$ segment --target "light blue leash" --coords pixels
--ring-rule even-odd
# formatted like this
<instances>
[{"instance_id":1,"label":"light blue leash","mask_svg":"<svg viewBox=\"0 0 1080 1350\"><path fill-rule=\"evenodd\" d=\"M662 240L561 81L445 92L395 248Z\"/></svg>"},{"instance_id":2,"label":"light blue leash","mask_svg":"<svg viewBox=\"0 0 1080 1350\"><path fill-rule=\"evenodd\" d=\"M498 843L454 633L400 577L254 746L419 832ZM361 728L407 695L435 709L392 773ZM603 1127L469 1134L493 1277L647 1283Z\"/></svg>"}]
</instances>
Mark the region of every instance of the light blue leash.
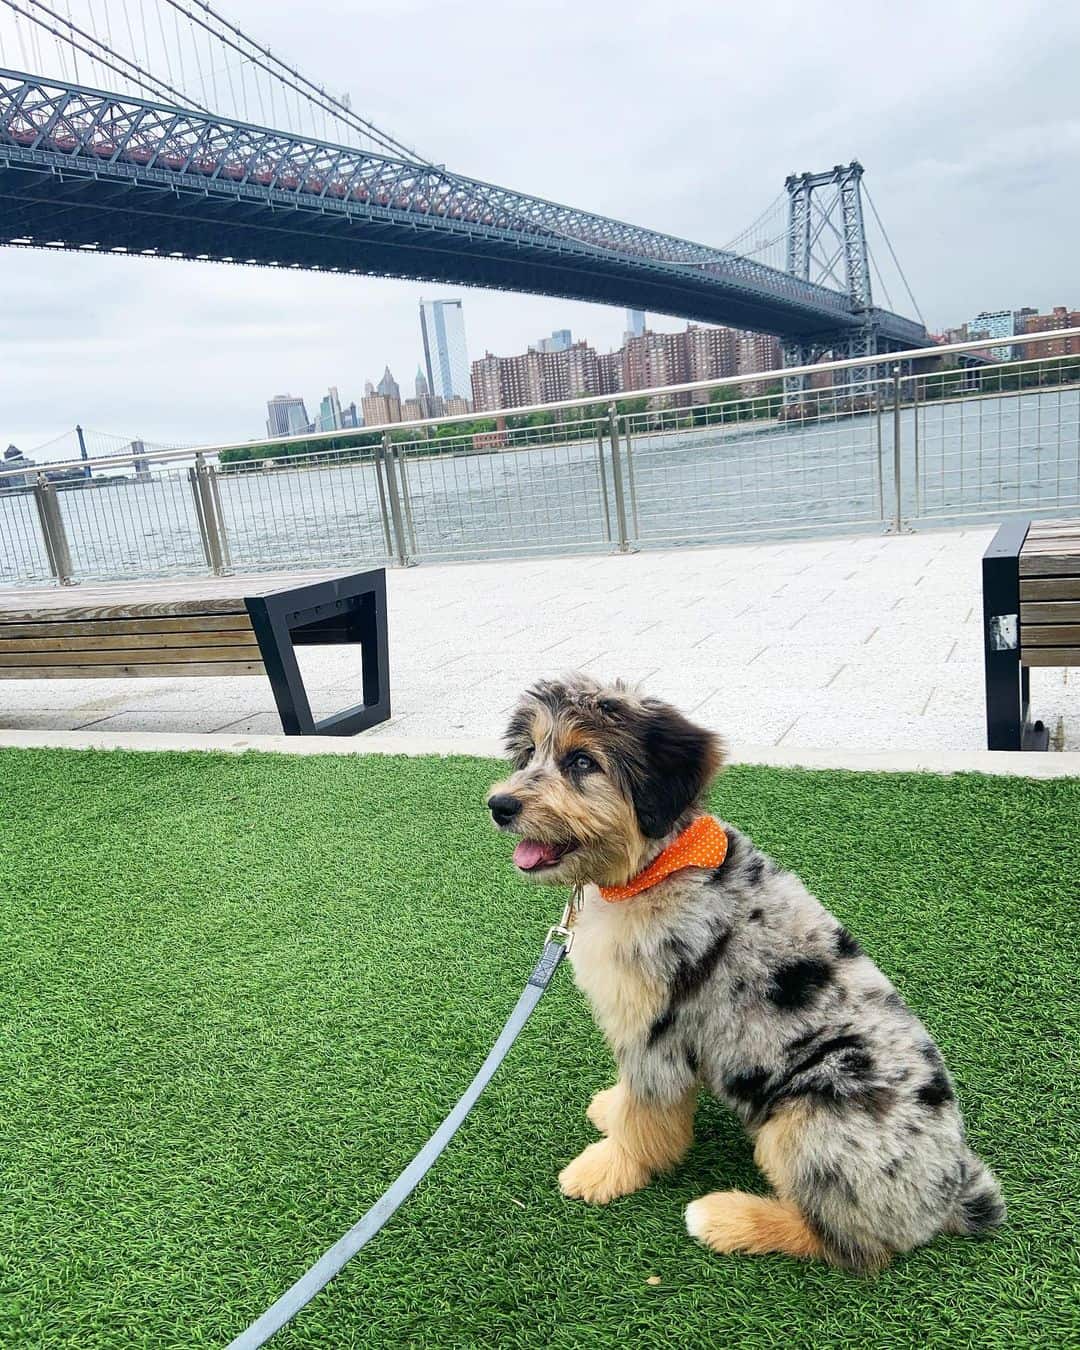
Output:
<instances>
[{"instance_id":1,"label":"light blue leash","mask_svg":"<svg viewBox=\"0 0 1080 1350\"><path fill-rule=\"evenodd\" d=\"M251 1325L228 1344L227 1350L257 1350L284 1326L338 1274L348 1261L375 1236L416 1188L450 1142L515 1041L548 986L574 939L570 926L573 913L580 904L580 887L575 889L559 924L548 930L542 954L496 1042L469 1086L430 1139L383 1195L330 1249Z\"/></svg>"}]
</instances>

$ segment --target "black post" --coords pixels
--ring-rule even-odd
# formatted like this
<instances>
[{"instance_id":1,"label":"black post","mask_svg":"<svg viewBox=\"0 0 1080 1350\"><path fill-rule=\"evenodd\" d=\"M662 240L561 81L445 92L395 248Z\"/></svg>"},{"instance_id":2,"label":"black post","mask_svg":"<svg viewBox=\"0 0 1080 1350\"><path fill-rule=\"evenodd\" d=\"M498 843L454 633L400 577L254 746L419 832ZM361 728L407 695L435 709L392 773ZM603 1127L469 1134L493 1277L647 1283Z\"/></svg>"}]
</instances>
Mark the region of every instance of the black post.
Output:
<instances>
[{"instance_id":1,"label":"black post","mask_svg":"<svg viewBox=\"0 0 1080 1350\"><path fill-rule=\"evenodd\" d=\"M1002 524L983 557L982 568L987 732L987 747L992 750L1020 750L1022 746L1027 681L1021 679L1019 614L1020 608L1019 555L1030 526L1030 519Z\"/></svg>"}]
</instances>

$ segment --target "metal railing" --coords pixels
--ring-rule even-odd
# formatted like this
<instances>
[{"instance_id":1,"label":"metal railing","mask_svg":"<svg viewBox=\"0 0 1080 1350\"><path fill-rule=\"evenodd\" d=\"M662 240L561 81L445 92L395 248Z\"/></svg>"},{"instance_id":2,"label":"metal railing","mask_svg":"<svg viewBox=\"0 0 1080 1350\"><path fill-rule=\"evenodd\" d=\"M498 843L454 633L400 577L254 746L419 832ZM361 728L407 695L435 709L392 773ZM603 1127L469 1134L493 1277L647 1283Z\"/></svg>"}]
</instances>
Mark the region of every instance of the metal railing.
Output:
<instances>
[{"instance_id":1,"label":"metal railing","mask_svg":"<svg viewBox=\"0 0 1080 1350\"><path fill-rule=\"evenodd\" d=\"M1047 355L944 370L919 370L919 358L978 353L985 341L869 359L865 358L526 408L260 442L176 450L148 450L91 461L89 479L81 463L0 472L0 581L19 584L202 571L223 572L632 548L852 529L899 529L1080 507L1080 329L1023 337L1023 344ZM76 470L71 480L50 481L45 470Z\"/></svg>"}]
</instances>

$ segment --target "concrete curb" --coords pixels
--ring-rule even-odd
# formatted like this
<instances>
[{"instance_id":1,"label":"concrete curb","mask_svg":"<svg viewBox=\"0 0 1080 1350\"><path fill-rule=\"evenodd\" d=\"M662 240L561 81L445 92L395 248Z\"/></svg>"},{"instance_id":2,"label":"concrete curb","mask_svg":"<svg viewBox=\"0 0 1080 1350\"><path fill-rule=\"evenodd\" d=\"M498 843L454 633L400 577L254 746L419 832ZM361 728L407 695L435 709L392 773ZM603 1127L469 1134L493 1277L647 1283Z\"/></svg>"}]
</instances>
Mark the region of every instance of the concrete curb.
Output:
<instances>
[{"instance_id":1,"label":"concrete curb","mask_svg":"<svg viewBox=\"0 0 1080 1350\"><path fill-rule=\"evenodd\" d=\"M495 739L441 739L382 737L287 737L279 735L247 735L97 731L24 731L0 729L0 748L52 748L86 750L183 751L234 753L253 751L306 755L380 755L504 757L501 743ZM729 763L826 770L951 773L966 772L1045 779L1080 776L1080 752L1060 753L916 750L868 752L847 751L841 748L817 750L748 745L731 747Z\"/></svg>"}]
</instances>

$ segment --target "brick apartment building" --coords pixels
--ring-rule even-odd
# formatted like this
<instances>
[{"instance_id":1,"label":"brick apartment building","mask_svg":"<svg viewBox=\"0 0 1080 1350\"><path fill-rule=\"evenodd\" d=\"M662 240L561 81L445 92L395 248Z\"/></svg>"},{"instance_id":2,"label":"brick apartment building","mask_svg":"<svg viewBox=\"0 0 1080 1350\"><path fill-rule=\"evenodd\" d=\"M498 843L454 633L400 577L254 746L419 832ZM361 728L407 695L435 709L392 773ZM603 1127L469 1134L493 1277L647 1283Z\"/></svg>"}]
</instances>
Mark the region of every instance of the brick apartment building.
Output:
<instances>
[{"instance_id":1,"label":"brick apartment building","mask_svg":"<svg viewBox=\"0 0 1080 1350\"><path fill-rule=\"evenodd\" d=\"M1070 328L1080 328L1080 311L1070 311L1064 306L1057 306L1048 314L1036 314L1026 316L1017 332L1031 334ZM1047 357L1080 354L1080 337L1058 338L1048 343L1016 344L1014 349L1017 359L1036 359Z\"/></svg>"},{"instance_id":2,"label":"brick apartment building","mask_svg":"<svg viewBox=\"0 0 1080 1350\"><path fill-rule=\"evenodd\" d=\"M593 395L601 392L597 352L581 340L561 350L540 350L535 348L516 356L501 358L489 352L481 359L472 363L471 378L474 408L478 410L527 406Z\"/></svg>"},{"instance_id":3,"label":"brick apartment building","mask_svg":"<svg viewBox=\"0 0 1080 1350\"><path fill-rule=\"evenodd\" d=\"M620 351L599 355L586 343L580 341L561 351L531 349L522 355L501 358L489 353L472 364L473 403L476 410L519 407L568 399L655 388L777 368L780 364L779 341L774 337L724 328L689 325L685 331L672 333L645 332L628 338Z\"/></svg>"}]
</instances>

